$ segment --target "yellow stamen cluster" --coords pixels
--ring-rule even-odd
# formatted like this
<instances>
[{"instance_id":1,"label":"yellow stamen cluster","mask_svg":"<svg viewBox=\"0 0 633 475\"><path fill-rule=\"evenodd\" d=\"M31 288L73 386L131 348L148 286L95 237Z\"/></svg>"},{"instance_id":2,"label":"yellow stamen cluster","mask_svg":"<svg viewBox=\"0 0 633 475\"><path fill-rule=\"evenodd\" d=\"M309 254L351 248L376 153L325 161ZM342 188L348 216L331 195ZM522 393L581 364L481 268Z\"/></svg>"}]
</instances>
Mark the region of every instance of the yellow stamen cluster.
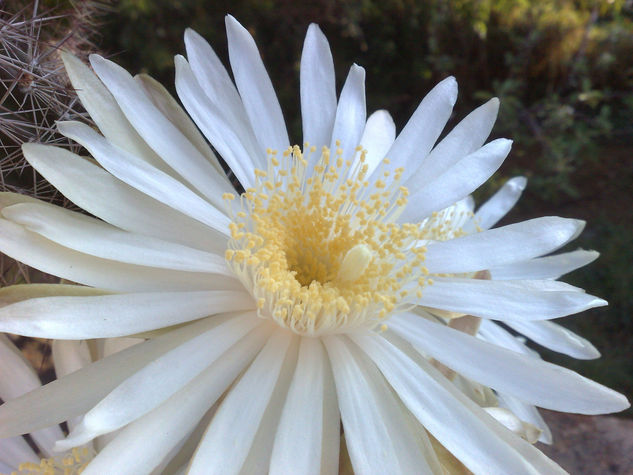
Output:
<instances>
[{"instance_id":1,"label":"yellow stamen cluster","mask_svg":"<svg viewBox=\"0 0 633 475\"><path fill-rule=\"evenodd\" d=\"M93 451L85 447L80 448L75 448L68 454L64 456L42 459L40 463L27 462L20 464L17 471L12 472L11 475L76 475L82 473L94 456Z\"/></svg>"},{"instance_id":2,"label":"yellow stamen cluster","mask_svg":"<svg viewBox=\"0 0 633 475\"><path fill-rule=\"evenodd\" d=\"M316 149L306 144L306 158L298 146L287 149L280 158L275 151L268 151L268 171L255 170L256 184L241 196L237 212L231 211L233 221L230 226L232 237L226 255L227 261L258 302L260 316L273 319L282 326L304 335L322 335L364 325L370 327L381 324L388 315L399 308L407 284L414 283L418 293L428 273L423 265L426 248L418 243L424 238L419 224L396 224L395 220L406 206L408 190L399 184L404 169L385 171L388 160L384 159L380 169L371 176L379 179L367 179L368 167L365 163L366 152L359 147L351 158L345 159L340 148L332 155L326 146L314 165L308 158ZM235 196L224 196L230 209Z\"/></svg>"}]
</instances>

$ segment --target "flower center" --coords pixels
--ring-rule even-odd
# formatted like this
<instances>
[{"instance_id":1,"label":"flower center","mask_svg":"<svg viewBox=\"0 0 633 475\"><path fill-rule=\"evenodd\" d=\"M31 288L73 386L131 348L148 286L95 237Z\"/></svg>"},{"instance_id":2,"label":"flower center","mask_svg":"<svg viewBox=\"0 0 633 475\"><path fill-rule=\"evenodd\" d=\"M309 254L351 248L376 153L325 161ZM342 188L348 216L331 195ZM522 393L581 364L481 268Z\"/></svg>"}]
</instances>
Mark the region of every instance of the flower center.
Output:
<instances>
[{"instance_id":1,"label":"flower center","mask_svg":"<svg viewBox=\"0 0 633 475\"><path fill-rule=\"evenodd\" d=\"M406 293L405 285L415 280L421 287L428 272L423 265L426 248L419 244L423 237L419 225L394 223L407 203L408 190L398 185L404 169L386 170L389 162L386 158L369 180L367 176L366 152L357 147L352 158L345 160L339 147L333 157L326 146L312 167L309 158L316 150L306 144L306 158L298 146L287 149L279 159L275 151L268 151L268 171L255 170L256 184L241 196L239 211L231 213L233 221L230 226L232 237L225 257L236 274L257 299L260 316L273 319L282 326L304 335L322 335L364 325L373 328L399 307L399 302ZM228 193L224 197L227 203L236 198Z\"/></svg>"}]
</instances>

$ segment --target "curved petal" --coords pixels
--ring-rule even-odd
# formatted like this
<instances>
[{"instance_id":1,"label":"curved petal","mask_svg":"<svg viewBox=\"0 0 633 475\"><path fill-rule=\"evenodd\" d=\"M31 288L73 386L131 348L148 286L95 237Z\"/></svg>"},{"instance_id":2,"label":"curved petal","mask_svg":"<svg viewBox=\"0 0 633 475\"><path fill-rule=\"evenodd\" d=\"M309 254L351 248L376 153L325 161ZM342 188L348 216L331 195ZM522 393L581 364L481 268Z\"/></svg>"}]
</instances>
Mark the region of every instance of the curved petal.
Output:
<instances>
[{"instance_id":1,"label":"curved petal","mask_svg":"<svg viewBox=\"0 0 633 475\"><path fill-rule=\"evenodd\" d=\"M280 153L287 149L290 145L282 112L277 97L254 40L248 31L231 15L226 15L225 20L227 34L230 63L239 92L247 114L256 137L262 150L269 148L276 150Z\"/></svg>"},{"instance_id":2,"label":"curved petal","mask_svg":"<svg viewBox=\"0 0 633 475\"><path fill-rule=\"evenodd\" d=\"M528 181L523 177L514 177L509 180L487 201L478 209L472 221L475 226L479 226L482 229L488 229L492 227L512 209L519 199Z\"/></svg>"},{"instance_id":3,"label":"curved petal","mask_svg":"<svg viewBox=\"0 0 633 475\"><path fill-rule=\"evenodd\" d=\"M99 453L82 473L89 475L100 475L104 473L145 473L155 468L160 462L162 457L167 453L192 431L207 411L252 360L264 344L265 338L270 334L270 326L262 325L246 336L214 362L197 377L162 404L141 418L127 426L106 446ZM147 440L152 440L152 444L147 444Z\"/></svg>"},{"instance_id":4,"label":"curved petal","mask_svg":"<svg viewBox=\"0 0 633 475\"><path fill-rule=\"evenodd\" d=\"M226 248L226 240L214 239L219 233L210 238L209 232L214 232L205 225L169 207L122 182L100 167L81 157L61 148L37 144L24 144L22 148L25 157L31 165L70 200L78 206L109 223L126 230L192 246L201 249L223 252Z\"/></svg>"},{"instance_id":5,"label":"curved petal","mask_svg":"<svg viewBox=\"0 0 633 475\"><path fill-rule=\"evenodd\" d=\"M234 311L254 309L255 305L249 293L236 291L199 291L195 292L178 292L134 293L81 297L48 297L25 300L0 308L0 331L38 337L64 339L84 339L118 337L179 324L216 314Z\"/></svg>"},{"instance_id":6,"label":"curved petal","mask_svg":"<svg viewBox=\"0 0 633 475\"><path fill-rule=\"evenodd\" d=\"M437 144L409 179L405 182L405 186L416 189L426 185L441 175L465 156L470 154L481 148L489 135L496 119L499 106L499 100L494 98L472 112L453 128L449 134Z\"/></svg>"},{"instance_id":7,"label":"curved petal","mask_svg":"<svg viewBox=\"0 0 633 475\"><path fill-rule=\"evenodd\" d=\"M300 68L300 85L301 111L303 131L303 142L315 146L317 151L331 143L337 105L334 64L328 41L317 25L313 23L309 25L303 47Z\"/></svg>"},{"instance_id":8,"label":"curved petal","mask_svg":"<svg viewBox=\"0 0 633 475\"><path fill-rule=\"evenodd\" d=\"M369 116L362 136L360 140L360 145L367 151L364 163L368 165L367 176L370 176L384 158L395 140L396 132L395 124L389 113L385 110L378 110Z\"/></svg>"},{"instance_id":9,"label":"curved petal","mask_svg":"<svg viewBox=\"0 0 633 475\"><path fill-rule=\"evenodd\" d=\"M243 337L261 323L254 313L248 313L230 319L191 339L157 358L116 387L94 407L87 412L75 430L71 432L65 440L59 441L56 445L56 449L62 451L81 445L100 435L116 430L145 415L163 403L177 392L196 378ZM151 386L151 392L146 390ZM186 360L186 365L181 364Z\"/></svg>"},{"instance_id":10,"label":"curved petal","mask_svg":"<svg viewBox=\"0 0 633 475\"><path fill-rule=\"evenodd\" d=\"M511 264L492 268L490 270L491 276L493 280L539 279L557 279L565 274L590 263L599 257L599 253L595 251L576 250L571 252L529 260L521 262L515 262Z\"/></svg>"},{"instance_id":11,"label":"curved petal","mask_svg":"<svg viewBox=\"0 0 633 475\"><path fill-rule=\"evenodd\" d=\"M218 232L228 236L228 217L213 204L224 207L220 194L210 204L180 182L141 161L122 150L115 147L87 125L77 122L57 122L58 129L62 134L76 141L89 150L95 159L113 175L140 191L197 220Z\"/></svg>"},{"instance_id":12,"label":"curved petal","mask_svg":"<svg viewBox=\"0 0 633 475\"><path fill-rule=\"evenodd\" d=\"M352 159L356 152L355 150L359 143L365 126L366 118L365 87L365 70L361 67L355 64L351 68L341 91L337 108L332 134L332 139L330 145L331 155L335 156L336 150L340 148L343 152L344 159Z\"/></svg>"},{"instance_id":13,"label":"curved petal","mask_svg":"<svg viewBox=\"0 0 633 475\"><path fill-rule=\"evenodd\" d=\"M507 324L520 333L539 344L554 351L579 359L594 359L600 357L600 352L587 340L574 333L562 326L552 322L546 321L542 321L524 322L514 321Z\"/></svg>"},{"instance_id":14,"label":"curved petal","mask_svg":"<svg viewBox=\"0 0 633 475\"><path fill-rule=\"evenodd\" d=\"M75 282L94 287L123 292L176 290L242 289L242 285L236 280L217 275L152 268L107 260L81 253L61 246L8 220L0 219L0 247L6 255L47 273Z\"/></svg>"},{"instance_id":15,"label":"curved petal","mask_svg":"<svg viewBox=\"0 0 633 475\"><path fill-rule=\"evenodd\" d=\"M432 322L412 314L400 314L390 320L390 328L414 346L459 373L500 392L512 395L528 403L553 410L586 414L598 414L622 411L630 406L625 396L581 376L574 372L530 356L522 355L483 341L444 325Z\"/></svg>"},{"instance_id":16,"label":"curved petal","mask_svg":"<svg viewBox=\"0 0 633 475\"><path fill-rule=\"evenodd\" d=\"M214 168L193 144L160 111L144 91L142 86L132 78L130 74L118 65L97 55L91 55L90 59L92 66L99 77L114 96L126 117L151 148L172 168L191 184L212 203L221 207L221 198L215 190L221 190L226 187L226 183Z\"/></svg>"},{"instance_id":17,"label":"curved petal","mask_svg":"<svg viewBox=\"0 0 633 475\"><path fill-rule=\"evenodd\" d=\"M18 398L7 401L0 407L0 438L14 436L59 423L86 412L111 391L116 386L158 357L197 335L225 321L229 316L217 316L198 321L128 348L103 359L99 360L88 366L36 389Z\"/></svg>"},{"instance_id":18,"label":"curved petal","mask_svg":"<svg viewBox=\"0 0 633 475\"><path fill-rule=\"evenodd\" d=\"M144 266L193 272L210 273L233 276L223 257L167 241L123 231L113 226L80 213L67 210L63 208L24 203L3 208L1 212L4 217L62 246L100 258Z\"/></svg>"},{"instance_id":19,"label":"curved petal","mask_svg":"<svg viewBox=\"0 0 633 475\"><path fill-rule=\"evenodd\" d=\"M472 279L446 278L437 278L432 285L427 285L422 288L422 298L413 300L417 305L487 318L511 321L516 320L544 320L574 314L590 308L607 305L607 301L585 293L579 289L561 282L547 281L496 281Z\"/></svg>"},{"instance_id":20,"label":"curved petal","mask_svg":"<svg viewBox=\"0 0 633 475\"><path fill-rule=\"evenodd\" d=\"M425 265L431 273L451 273L472 272L487 269L501 265L528 259L552 252L567 243L578 231L584 227L584 221L553 217L542 217L445 241L435 242L428 245L428 249L425 255Z\"/></svg>"},{"instance_id":21,"label":"curved petal","mask_svg":"<svg viewBox=\"0 0 633 475\"><path fill-rule=\"evenodd\" d=\"M542 431L538 440L546 444L551 444L553 440L551 431L537 409L534 405L527 404L512 396L504 394L497 394L500 406L508 409L520 419L533 425Z\"/></svg>"},{"instance_id":22,"label":"curved petal","mask_svg":"<svg viewBox=\"0 0 633 475\"><path fill-rule=\"evenodd\" d=\"M418 222L432 213L443 209L462 199L476 189L490 177L501 165L510 151L512 142L506 139L498 139L487 144L480 149L465 157L426 186L408 198L409 203L415 203L415 207L411 204L406 208L399 220L400 221Z\"/></svg>"},{"instance_id":23,"label":"curved petal","mask_svg":"<svg viewBox=\"0 0 633 475\"><path fill-rule=\"evenodd\" d=\"M448 77L436 85L423 99L397 138L387 154L396 166L405 168L403 176L403 183L426 161L428 155L443 129L450 116L457 97L457 83L454 77Z\"/></svg>"},{"instance_id":24,"label":"curved petal","mask_svg":"<svg viewBox=\"0 0 633 475\"><path fill-rule=\"evenodd\" d=\"M239 381L230 391L215 415L200 443L188 470L193 473L224 474L237 473L245 462L261 421L264 416L276 386L282 375L287 355L293 352L291 347L296 346L295 338L288 333L282 330L275 332Z\"/></svg>"},{"instance_id":25,"label":"curved petal","mask_svg":"<svg viewBox=\"0 0 633 475\"><path fill-rule=\"evenodd\" d=\"M414 434L410 431L405 414L378 371L371 363L363 359L349 342L338 336L328 336L324 340L332 366L345 434L346 443L355 473L370 474L385 474L433 473L423 456Z\"/></svg>"},{"instance_id":26,"label":"curved petal","mask_svg":"<svg viewBox=\"0 0 633 475\"><path fill-rule=\"evenodd\" d=\"M318 338L301 338L297 366L286 399L279 425L276 430L275 440L271 457L270 473L281 475L291 473L315 474L324 473L321 469L322 459L322 446L328 443L326 437L333 432L326 427L332 425L339 426L338 417L333 420L327 420L329 414L325 414L326 392L331 391L333 387L328 361L323 347ZM338 436L338 430L334 433Z\"/></svg>"},{"instance_id":27,"label":"curved petal","mask_svg":"<svg viewBox=\"0 0 633 475\"><path fill-rule=\"evenodd\" d=\"M537 449L499 424L482 409L464 395L434 368L422 358L414 361L393 345L374 333L368 332L364 334L354 334L350 336L374 362L402 401L426 429L447 449L474 473L551 474L564 474L565 472Z\"/></svg>"}]
</instances>

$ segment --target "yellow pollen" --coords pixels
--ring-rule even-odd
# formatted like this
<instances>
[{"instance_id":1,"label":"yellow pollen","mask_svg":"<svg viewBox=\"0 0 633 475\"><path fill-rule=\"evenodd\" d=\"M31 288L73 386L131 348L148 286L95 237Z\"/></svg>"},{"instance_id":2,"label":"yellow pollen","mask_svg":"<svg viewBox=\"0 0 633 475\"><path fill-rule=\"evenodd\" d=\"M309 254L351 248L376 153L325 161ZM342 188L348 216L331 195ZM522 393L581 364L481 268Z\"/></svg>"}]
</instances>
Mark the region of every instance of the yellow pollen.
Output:
<instances>
[{"instance_id":1,"label":"yellow pollen","mask_svg":"<svg viewBox=\"0 0 633 475\"><path fill-rule=\"evenodd\" d=\"M87 465L94 458L94 452L86 447L72 449L72 451L66 455L42 459L39 464L31 462L26 462L19 465L18 470L11 473L11 475L77 475L83 472Z\"/></svg>"},{"instance_id":2,"label":"yellow pollen","mask_svg":"<svg viewBox=\"0 0 633 475\"><path fill-rule=\"evenodd\" d=\"M240 199L241 210L232 215L233 221L230 225L231 239L225 256L228 263L256 300L259 317L273 319L281 326L303 335L323 335L361 326L386 328L384 321L391 313L411 307L403 300L408 294L421 296L421 287L430 283L429 272L424 265L427 240L440 239L446 232L443 222L413 223L395 223L407 204L408 190L399 184L404 169L385 171L390 161L384 158L377 180L368 174L368 166L364 163L367 152L358 147L346 158L338 140L334 154L326 147L322 147L320 158L312 159L316 146L307 144L303 151L297 146L290 147L279 155L269 148L267 171L255 170L255 186L247 189Z\"/></svg>"}]
</instances>

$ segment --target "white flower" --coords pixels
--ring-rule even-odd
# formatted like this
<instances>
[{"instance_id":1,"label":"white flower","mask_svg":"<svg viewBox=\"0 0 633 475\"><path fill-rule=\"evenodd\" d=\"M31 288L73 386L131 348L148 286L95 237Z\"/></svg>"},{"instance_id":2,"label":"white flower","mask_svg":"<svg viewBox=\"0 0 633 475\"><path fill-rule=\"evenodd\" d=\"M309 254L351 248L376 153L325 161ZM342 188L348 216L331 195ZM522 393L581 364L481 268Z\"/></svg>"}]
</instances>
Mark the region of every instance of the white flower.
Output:
<instances>
[{"instance_id":1,"label":"white flower","mask_svg":"<svg viewBox=\"0 0 633 475\"><path fill-rule=\"evenodd\" d=\"M301 100L304 147L291 147L278 101L251 35L229 15L227 22L230 61L237 89L209 45L192 30L185 34L188 58L176 57L176 89L189 114L247 191L238 200L219 163L192 122L160 85L144 75L136 78L98 55L90 59L96 76L72 56L64 62L83 103L103 135L78 122L59 123L59 130L85 147L99 164L54 147L26 144L23 151L31 164L66 196L99 220L10 193L1 196L0 249L17 260L85 286L13 286L0 291L0 331L58 339L89 339L136 335L146 340L0 406L0 436L9 437L85 414L58 449L67 449L120 429L83 473L148 473L166 462L166 474L189 466L189 473L337 473L341 420L353 469L359 473L443 473L436 449L440 443L474 473L557 473L563 470L502 423L525 435L524 424L509 412L485 409L465 393L471 379L533 406L589 414L617 411L629 407L626 398L575 373L468 335L446 325L465 314L514 324L556 318L606 303L574 287L523 270L575 237L584 223L551 216L471 234L464 227L470 218L462 200L492 175L508 154L511 142L501 139L484 145L496 117L498 102L493 99L470 114L436 145L458 94L454 78L445 79L427 95L398 137L389 114L381 110L366 118L363 68L353 65L337 102L332 58L327 41L316 25L309 27L301 61ZM518 262L519 276L481 279L499 268L510 272ZM441 365L458 371L463 388L435 368Z\"/></svg>"}]
</instances>

